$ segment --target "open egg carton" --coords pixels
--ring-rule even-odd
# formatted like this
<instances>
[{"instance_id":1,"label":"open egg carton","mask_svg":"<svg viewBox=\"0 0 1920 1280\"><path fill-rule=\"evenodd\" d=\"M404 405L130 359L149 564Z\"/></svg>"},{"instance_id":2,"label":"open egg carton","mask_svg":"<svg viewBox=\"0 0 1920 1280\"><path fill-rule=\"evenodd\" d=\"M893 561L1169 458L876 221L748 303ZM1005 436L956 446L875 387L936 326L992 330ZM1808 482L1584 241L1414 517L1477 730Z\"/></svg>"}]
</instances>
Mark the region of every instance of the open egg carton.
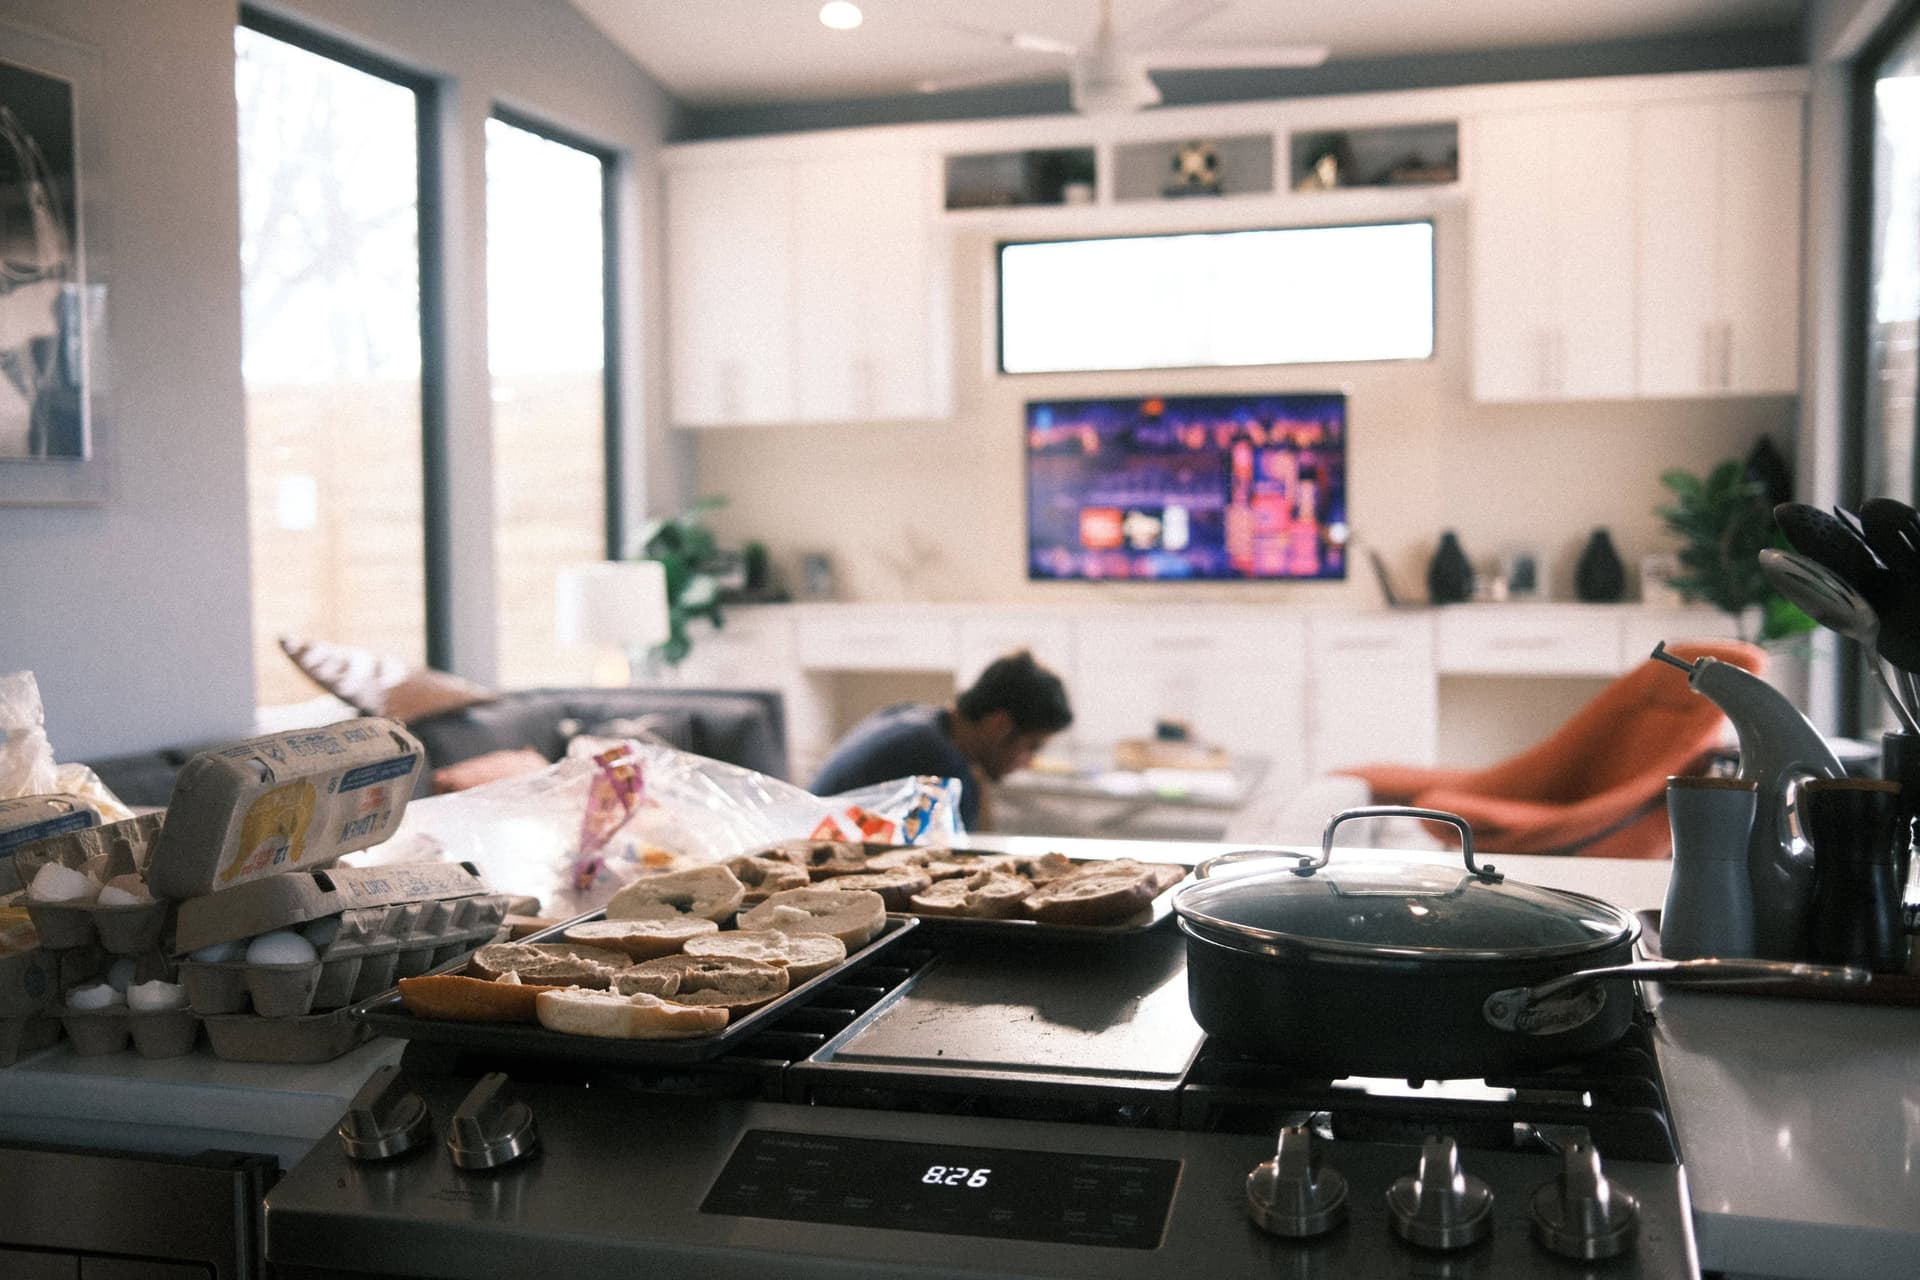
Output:
<instances>
[{"instance_id":1,"label":"open egg carton","mask_svg":"<svg viewBox=\"0 0 1920 1280\"><path fill-rule=\"evenodd\" d=\"M173 944L191 1010L204 1019L213 1053L224 1059L261 1062L317 1062L340 1056L367 1037L367 1027L346 1015L348 1007L407 978L453 962L501 936L509 897L491 892L472 864L419 863L287 873L185 901L181 906Z\"/></svg>"},{"instance_id":2,"label":"open egg carton","mask_svg":"<svg viewBox=\"0 0 1920 1280\"><path fill-rule=\"evenodd\" d=\"M6 959L17 971L7 990L13 1016L0 1031L0 1058L9 1064L21 1053L51 1044L62 1029L78 1055L98 1055L133 1049L147 1057L176 1056L190 1051L198 1039L200 1022L192 1012L165 950L173 920L173 904L154 896L145 884L144 868L161 820L150 815L120 823L65 832L21 847L14 853L12 876L23 888L13 897L13 911L25 913L31 929L13 932Z\"/></svg>"}]
</instances>

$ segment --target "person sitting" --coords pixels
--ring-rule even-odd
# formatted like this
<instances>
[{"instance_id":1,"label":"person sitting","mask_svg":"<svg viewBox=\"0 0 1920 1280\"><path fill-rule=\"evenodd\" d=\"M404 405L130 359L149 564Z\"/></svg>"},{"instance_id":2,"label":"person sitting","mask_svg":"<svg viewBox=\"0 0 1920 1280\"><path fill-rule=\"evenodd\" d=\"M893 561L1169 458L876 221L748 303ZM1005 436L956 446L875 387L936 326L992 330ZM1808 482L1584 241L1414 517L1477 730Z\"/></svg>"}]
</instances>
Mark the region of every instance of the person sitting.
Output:
<instances>
[{"instance_id":1,"label":"person sitting","mask_svg":"<svg viewBox=\"0 0 1920 1280\"><path fill-rule=\"evenodd\" d=\"M1036 662L1029 651L1022 650L995 660L951 704L899 703L876 711L857 724L838 742L810 786L813 794L826 796L902 777L925 775L959 778L962 787L960 820L967 829L975 829L981 812L984 781L996 781L1028 764L1048 739L1071 724L1072 714L1062 680Z\"/></svg>"}]
</instances>

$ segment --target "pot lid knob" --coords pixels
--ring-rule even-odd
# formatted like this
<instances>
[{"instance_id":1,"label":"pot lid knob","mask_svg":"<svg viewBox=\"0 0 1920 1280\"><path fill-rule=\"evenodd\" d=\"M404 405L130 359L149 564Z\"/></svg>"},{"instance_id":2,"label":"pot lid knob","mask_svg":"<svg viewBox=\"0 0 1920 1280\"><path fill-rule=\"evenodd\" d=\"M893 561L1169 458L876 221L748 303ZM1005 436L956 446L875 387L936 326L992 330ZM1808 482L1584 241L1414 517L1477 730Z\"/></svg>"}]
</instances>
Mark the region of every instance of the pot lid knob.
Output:
<instances>
[{"instance_id":1,"label":"pot lid knob","mask_svg":"<svg viewBox=\"0 0 1920 1280\"><path fill-rule=\"evenodd\" d=\"M1280 1130L1275 1157L1258 1165L1247 1177L1246 1191L1249 1217L1258 1228L1271 1234L1291 1238L1314 1237L1331 1231L1345 1221L1348 1189L1344 1175L1324 1163L1308 1128L1288 1125Z\"/></svg>"},{"instance_id":2,"label":"pot lid knob","mask_svg":"<svg viewBox=\"0 0 1920 1280\"><path fill-rule=\"evenodd\" d=\"M534 1154L539 1144L531 1109L524 1102L511 1100L505 1091L510 1078L502 1072L486 1073L462 1101L452 1116L447 1143L453 1163L461 1169L478 1170L495 1168Z\"/></svg>"},{"instance_id":3,"label":"pot lid knob","mask_svg":"<svg viewBox=\"0 0 1920 1280\"><path fill-rule=\"evenodd\" d=\"M1485 1238L1492 1230L1493 1193L1485 1181L1462 1170L1457 1142L1446 1135L1427 1137L1415 1173L1395 1179L1387 1195L1391 1227L1398 1237L1422 1247L1444 1250L1463 1249Z\"/></svg>"},{"instance_id":4,"label":"pot lid knob","mask_svg":"<svg viewBox=\"0 0 1920 1280\"><path fill-rule=\"evenodd\" d=\"M1618 1256L1632 1244L1637 1225L1638 1203L1632 1195L1613 1185L1603 1172L1599 1152L1588 1143L1573 1143L1565 1149L1561 1174L1536 1190L1531 1207L1534 1235L1540 1243L1554 1253L1573 1259L1591 1261Z\"/></svg>"},{"instance_id":5,"label":"pot lid knob","mask_svg":"<svg viewBox=\"0 0 1920 1280\"><path fill-rule=\"evenodd\" d=\"M422 1097L407 1084L397 1063L378 1068L355 1095L335 1130L347 1157L357 1161L380 1161L395 1158L422 1145L431 1138L433 1130L430 1112Z\"/></svg>"}]
</instances>

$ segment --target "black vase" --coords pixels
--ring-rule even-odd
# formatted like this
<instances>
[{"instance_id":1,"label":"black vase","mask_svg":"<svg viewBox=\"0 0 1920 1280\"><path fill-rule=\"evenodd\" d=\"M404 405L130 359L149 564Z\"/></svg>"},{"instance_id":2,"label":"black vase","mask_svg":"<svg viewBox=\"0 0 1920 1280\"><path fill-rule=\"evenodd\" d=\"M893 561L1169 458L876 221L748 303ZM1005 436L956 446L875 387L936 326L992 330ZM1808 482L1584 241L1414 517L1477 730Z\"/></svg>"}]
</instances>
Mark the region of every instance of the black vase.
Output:
<instances>
[{"instance_id":1,"label":"black vase","mask_svg":"<svg viewBox=\"0 0 1920 1280\"><path fill-rule=\"evenodd\" d=\"M1427 584L1430 603L1436 605L1462 602L1471 598L1473 587L1473 570L1453 531L1446 531L1442 535L1439 545L1430 560L1427 570Z\"/></svg>"},{"instance_id":2,"label":"black vase","mask_svg":"<svg viewBox=\"0 0 1920 1280\"><path fill-rule=\"evenodd\" d=\"M1575 581L1577 598L1582 601L1600 603L1618 602L1624 594L1625 574L1623 563L1614 548L1607 530L1599 527L1593 531L1577 563Z\"/></svg>"}]
</instances>

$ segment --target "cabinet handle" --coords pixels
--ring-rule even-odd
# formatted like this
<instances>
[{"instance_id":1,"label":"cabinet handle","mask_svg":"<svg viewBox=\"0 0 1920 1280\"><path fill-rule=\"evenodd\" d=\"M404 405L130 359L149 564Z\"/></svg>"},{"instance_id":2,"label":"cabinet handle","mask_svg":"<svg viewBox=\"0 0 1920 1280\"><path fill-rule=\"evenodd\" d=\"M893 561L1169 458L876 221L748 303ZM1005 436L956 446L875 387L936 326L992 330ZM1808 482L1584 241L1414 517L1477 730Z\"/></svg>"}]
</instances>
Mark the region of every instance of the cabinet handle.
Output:
<instances>
[{"instance_id":1,"label":"cabinet handle","mask_svg":"<svg viewBox=\"0 0 1920 1280\"><path fill-rule=\"evenodd\" d=\"M726 360L721 363L716 371L718 380L718 394L721 416L724 420L733 420L741 416L741 377L743 370L739 360Z\"/></svg>"},{"instance_id":2,"label":"cabinet handle","mask_svg":"<svg viewBox=\"0 0 1920 1280\"><path fill-rule=\"evenodd\" d=\"M1487 644L1490 649L1499 650L1536 650L1554 647L1558 644L1558 637L1538 636L1508 636L1488 638Z\"/></svg>"},{"instance_id":3,"label":"cabinet handle","mask_svg":"<svg viewBox=\"0 0 1920 1280\"><path fill-rule=\"evenodd\" d=\"M1715 349L1717 326L1707 322L1702 322L1699 328L1698 379L1701 389L1707 389L1715 385Z\"/></svg>"},{"instance_id":4,"label":"cabinet handle","mask_svg":"<svg viewBox=\"0 0 1920 1280\"><path fill-rule=\"evenodd\" d=\"M1731 385L1731 322L1722 322L1719 328L1720 335L1719 358L1719 386L1723 389L1729 389Z\"/></svg>"}]
</instances>

